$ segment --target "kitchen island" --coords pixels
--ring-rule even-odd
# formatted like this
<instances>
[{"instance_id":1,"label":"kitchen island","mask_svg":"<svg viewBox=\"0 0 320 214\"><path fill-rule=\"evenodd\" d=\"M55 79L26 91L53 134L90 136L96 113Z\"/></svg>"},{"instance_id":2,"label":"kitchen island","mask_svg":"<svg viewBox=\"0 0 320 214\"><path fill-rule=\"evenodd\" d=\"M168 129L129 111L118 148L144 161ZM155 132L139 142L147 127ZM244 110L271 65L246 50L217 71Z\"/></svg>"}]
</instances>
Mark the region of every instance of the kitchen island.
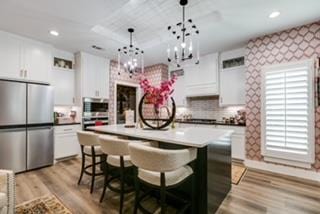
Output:
<instances>
[{"instance_id":1,"label":"kitchen island","mask_svg":"<svg viewBox=\"0 0 320 214\"><path fill-rule=\"evenodd\" d=\"M198 149L198 153L197 158L192 165L195 175L195 199L192 210L190 210L190 213L202 214L209 213L214 213L219 207L231 188L231 136L233 132L232 130L222 129L216 129L201 127L178 128L165 130L155 130L135 128L125 128L124 125L110 125L104 126L90 127L89 129L101 134L111 134L119 136L123 136L135 139L139 139L159 142L160 148L176 149L188 147L194 147ZM182 187L181 190L190 195L191 193L190 183L189 186Z\"/></svg>"}]
</instances>

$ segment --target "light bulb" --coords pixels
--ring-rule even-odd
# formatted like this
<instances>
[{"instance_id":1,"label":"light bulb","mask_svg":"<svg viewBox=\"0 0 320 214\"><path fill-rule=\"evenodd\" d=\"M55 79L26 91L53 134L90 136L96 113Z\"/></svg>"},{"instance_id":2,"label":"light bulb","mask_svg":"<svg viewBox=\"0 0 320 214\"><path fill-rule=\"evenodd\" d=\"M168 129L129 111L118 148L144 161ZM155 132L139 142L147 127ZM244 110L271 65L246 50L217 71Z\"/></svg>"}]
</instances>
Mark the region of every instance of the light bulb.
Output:
<instances>
[{"instance_id":1,"label":"light bulb","mask_svg":"<svg viewBox=\"0 0 320 214\"><path fill-rule=\"evenodd\" d=\"M184 48L186 47L186 43L181 43L181 47Z\"/></svg>"},{"instance_id":2,"label":"light bulb","mask_svg":"<svg viewBox=\"0 0 320 214\"><path fill-rule=\"evenodd\" d=\"M175 45L174 50L176 53L178 50L178 49Z\"/></svg>"},{"instance_id":3,"label":"light bulb","mask_svg":"<svg viewBox=\"0 0 320 214\"><path fill-rule=\"evenodd\" d=\"M127 63L124 63L124 67L126 68L127 67Z\"/></svg>"}]
</instances>

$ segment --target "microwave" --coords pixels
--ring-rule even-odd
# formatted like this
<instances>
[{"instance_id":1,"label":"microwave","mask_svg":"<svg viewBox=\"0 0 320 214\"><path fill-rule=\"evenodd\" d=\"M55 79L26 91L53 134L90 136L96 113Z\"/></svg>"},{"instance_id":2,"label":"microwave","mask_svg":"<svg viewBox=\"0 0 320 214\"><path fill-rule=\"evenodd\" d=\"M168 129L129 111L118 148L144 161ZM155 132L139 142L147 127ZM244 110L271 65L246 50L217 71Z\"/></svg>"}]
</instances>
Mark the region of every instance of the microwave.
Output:
<instances>
[{"instance_id":1,"label":"microwave","mask_svg":"<svg viewBox=\"0 0 320 214\"><path fill-rule=\"evenodd\" d=\"M90 117L103 116L107 117L108 116L109 106L108 99L89 98L83 98L83 116L86 117Z\"/></svg>"}]
</instances>

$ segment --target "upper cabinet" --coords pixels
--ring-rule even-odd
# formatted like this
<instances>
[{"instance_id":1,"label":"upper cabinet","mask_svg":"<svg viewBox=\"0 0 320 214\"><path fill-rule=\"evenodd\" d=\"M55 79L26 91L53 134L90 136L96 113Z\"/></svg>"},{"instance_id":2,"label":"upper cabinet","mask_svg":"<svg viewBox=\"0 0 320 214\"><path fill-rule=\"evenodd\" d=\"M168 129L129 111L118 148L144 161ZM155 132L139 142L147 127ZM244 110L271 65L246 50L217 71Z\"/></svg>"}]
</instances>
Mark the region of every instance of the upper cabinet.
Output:
<instances>
[{"instance_id":1,"label":"upper cabinet","mask_svg":"<svg viewBox=\"0 0 320 214\"><path fill-rule=\"evenodd\" d=\"M21 78L23 74L20 56L21 52L21 45L19 39L9 34L0 31L0 69L1 67L0 74L1 78Z\"/></svg>"},{"instance_id":2,"label":"upper cabinet","mask_svg":"<svg viewBox=\"0 0 320 214\"><path fill-rule=\"evenodd\" d=\"M186 90L185 79L184 70L182 69L170 68L169 66L169 76L172 76L174 72L177 76L177 80L174 85L174 90L172 96L174 98L175 102L176 105L181 107L182 106L186 106Z\"/></svg>"},{"instance_id":3,"label":"upper cabinet","mask_svg":"<svg viewBox=\"0 0 320 214\"><path fill-rule=\"evenodd\" d=\"M206 55L200 58L200 65L195 65L189 66L184 68L186 91L186 97L205 96L209 96L218 95L219 93L218 60L218 53Z\"/></svg>"},{"instance_id":4,"label":"upper cabinet","mask_svg":"<svg viewBox=\"0 0 320 214\"><path fill-rule=\"evenodd\" d=\"M51 62L53 67L51 74L51 83L54 88L54 101L55 105L71 106L75 104L75 72L73 69L74 59L74 55L75 54L60 50L54 50L53 53L55 60ZM68 66L63 66L67 63L64 62L68 62Z\"/></svg>"},{"instance_id":5,"label":"upper cabinet","mask_svg":"<svg viewBox=\"0 0 320 214\"><path fill-rule=\"evenodd\" d=\"M242 49L238 49L230 51L222 52L220 56L220 98L219 102L220 106L243 105L245 105L245 81L246 83L245 73L244 56L245 52L244 48L240 48Z\"/></svg>"},{"instance_id":6,"label":"upper cabinet","mask_svg":"<svg viewBox=\"0 0 320 214\"><path fill-rule=\"evenodd\" d=\"M104 57L101 57L82 52L76 54L76 80L77 102L81 103L81 98L86 97L96 98L100 98L109 99L109 78L110 60Z\"/></svg>"},{"instance_id":7,"label":"upper cabinet","mask_svg":"<svg viewBox=\"0 0 320 214\"><path fill-rule=\"evenodd\" d=\"M0 31L0 65L1 69L0 74L1 78L7 78L20 79L34 81L45 82L49 82L49 74L51 67L52 52L52 47L48 45L28 39L21 37L8 33Z\"/></svg>"},{"instance_id":8,"label":"upper cabinet","mask_svg":"<svg viewBox=\"0 0 320 214\"><path fill-rule=\"evenodd\" d=\"M51 50L53 49L49 46L41 43L33 42L24 42L22 48L23 46L23 53L22 57L24 62L25 78L29 80L36 81L49 82L49 74L51 69L52 55Z\"/></svg>"}]
</instances>

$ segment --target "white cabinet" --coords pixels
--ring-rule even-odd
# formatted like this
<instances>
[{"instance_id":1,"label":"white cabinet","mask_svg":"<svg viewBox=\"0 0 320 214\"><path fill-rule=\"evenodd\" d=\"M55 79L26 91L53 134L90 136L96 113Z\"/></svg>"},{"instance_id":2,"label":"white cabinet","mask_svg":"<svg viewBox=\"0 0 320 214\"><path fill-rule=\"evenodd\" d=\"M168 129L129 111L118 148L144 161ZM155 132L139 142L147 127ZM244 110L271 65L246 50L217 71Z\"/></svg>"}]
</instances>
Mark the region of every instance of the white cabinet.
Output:
<instances>
[{"instance_id":1,"label":"white cabinet","mask_svg":"<svg viewBox=\"0 0 320 214\"><path fill-rule=\"evenodd\" d=\"M0 74L1 78L22 78L23 73L22 70L20 55L21 51L21 45L19 39L11 35L0 31L0 69L1 67Z\"/></svg>"},{"instance_id":2,"label":"white cabinet","mask_svg":"<svg viewBox=\"0 0 320 214\"><path fill-rule=\"evenodd\" d=\"M84 52L79 52L81 53L76 54L76 82L77 98L78 102L81 101L81 97L102 98L109 99L109 78L110 60L106 58L92 55Z\"/></svg>"},{"instance_id":3,"label":"white cabinet","mask_svg":"<svg viewBox=\"0 0 320 214\"><path fill-rule=\"evenodd\" d=\"M223 61L236 58L243 57L246 51L242 48L243 49L238 49L221 53L220 58L220 95L219 106L245 105L245 84L246 80L245 73L245 65L230 67L232 68L223 68Z\"/></svg>"},{"instance_id":4,"label":"white cabinet","mask_svg":"<svg viewBox=\"0 0 320 214\"><path fill-rule=\"evenodd\" d=\"M231 138L232 144L232 158L240 160L245 160L245 127L239 126L218 125L195 124L179 123L175 126L178 128L182 128L199 127L203 127L220 129L224 129L233 130L234 132Z\"/></svg>"},{"instance_id":5,"label":"white cabinet","mask_svg":"<svg viewBox=\"0 0 320 214\"><path fill-rule=\"evenodd\" d=\"M54 88L54 104L57 105L74 105L75 99L75 74L73 70L72 70L53 68L52 70L51 79L51 83Z\"/></svg>"},{"instance_id":6,"label":"white cabinet","mask_svg":"<svg viewBox=\"0 0 320 214\"><path fill-rule=\"evenodd\" d=\"M8 33L0 31L0 55L1 59L0 66L1 67L0 76L3 78L9 78L29 80L33 81L48 82L49 80L49 74L51 67L51 62L52 58L51 51L52 51L51 46L45 44L21 37Z\"/></svg>"},{"instance_id":7,"label":"white cabinet","mask_svg":"<svg viewBox=\"0 0 320 214\"><path fill-rule=\"evenodd\" d=\"M169 76L173 75L171 74L172 72L176 73L177 77L177 81L175 83L173 88L174 90L172 96L174 98L176 106L180 107L182 106L186 106L187 102L186 101L186 88L184 72L183 70L176 70L169 68Z\"/></svg>"},{"instance_id":8,"label":"white cabinet","mask_svg":"<svg viewBox=\"0 0 320 214\"><path fill-rule=\"evenodd\" d=\"M27 41L22 44L23 50L22 59L23 61L25 73L25 78L28 80L37 81L48 82L49 80L49 73L51 69L52 60L51 47L37 42L36 42Z\"/></svg>"},{"instance_id":9,"label":"white cabinet","mask_svg":"<svg viewBox=\"0 0 320 214\"><path fill-rule=\"evenodd\" d=\"M65 68L58 67L53 64L52 63L51 75L50 73L51 79L51 84L54 88L54 103L55 105L64 106L71 106L75 104L75 72L73 69ZM53 52L54 57L57 58L66 60L72 62L73 65L74 63L74 55L73 53L61 50L55 49Z\"/></svg>"},{"instance_id":10,"label":"white cabinet","mask_svg":"<svg viewBox=\"0 0 320 214\"><path fill-rule=\"evenodd\" d=\"M81 125L67 125L63 126L56 126L54 129L54 145L55 143L54 152L54 157L56 160L73 156L80 154L80 146L78 142L77 135L78 134L76 134L78 130L81 130Z\"/></svg>"},{"instance_id":11,"label":"white cabinet","mask_svg":"<svg viewBox=\"0 0 320 214\"><path fill-rule=\"evenodd\" d=\"M187 67L184 68L185 72L186 94L187 97L204 96L211 96L219 94L218 60L218 55L219 54L215 53L200 57L200 64Z\"/></svg>"},{"instance_id":12,"label":"white cabinet","mask_svg":"<svg viewBox=\"0 0 320 214\"><path fill-rule=\"evenodd\" d=\"M218 125L217 124L216 128L223 129L229 129L234 131L234 132L231 139L232 143L232 158L240 160L244 160L245 158L245 127L232 126Z\"/></svg>"}]
</instances>

